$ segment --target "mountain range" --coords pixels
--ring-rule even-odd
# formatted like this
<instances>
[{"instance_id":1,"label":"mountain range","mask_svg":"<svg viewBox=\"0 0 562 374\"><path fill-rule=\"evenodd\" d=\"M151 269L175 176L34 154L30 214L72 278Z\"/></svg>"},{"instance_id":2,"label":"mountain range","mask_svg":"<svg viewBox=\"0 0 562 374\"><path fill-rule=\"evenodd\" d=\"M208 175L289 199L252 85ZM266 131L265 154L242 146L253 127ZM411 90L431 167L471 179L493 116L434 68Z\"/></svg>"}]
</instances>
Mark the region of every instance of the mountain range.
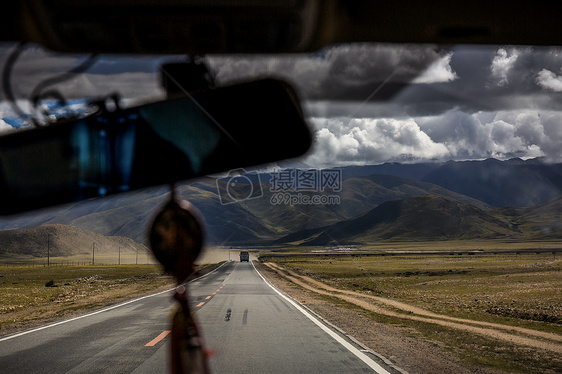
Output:
<instances>
[{"instance_id":1,"label":"mountain range","mask_svg":"<svg viewBox=\"0 0 562 374\"><path fill-rule=\"evenodd\" d=\"M304 230L291 234L277 240L275 244L288 243L304 245L352 244L369 243L386 240L449 240L507 238L516 236L519 232L511 227L508 221L503 220L492 213L468 204L463 204L443 197L432 195L425 195L403 199L385 202L359 217L316 229Z\"/></svg>"},{"instance_id":2,"label":"mountain range","mask_svg":"<svg viewBox=\"0 0 562 374\"><path fill-rule=\"evenodd\" d=\"M177 195L192 202L201 212L205 220L208 242L217 245L243 244L247 245L288 244L324 245L328 243L366 243L383 240L422 240L516 238L540 239L562 237L562 164L547 164L538 159L527 160L515 159L503 161L490 160L411 164L390 163L379 165L341 167L341 188L337 191L274 190L272 180L275 174L261 173L259 182L237 180L236 192L248 198L234 202L223 199L232 182L225 178L206 177L176 185ZM19 229L52 224L66 225L108 236L126 237L145 245L148 226L155 213L169 198L168 188L164 186L114 196L0 219L0 230ZM303 203L303 198L324 197L337 197L336 201L326 204ZM280 202L277 197L301 195L298 203L291 204L289 200Z\"/></svg>"}]
</instances>

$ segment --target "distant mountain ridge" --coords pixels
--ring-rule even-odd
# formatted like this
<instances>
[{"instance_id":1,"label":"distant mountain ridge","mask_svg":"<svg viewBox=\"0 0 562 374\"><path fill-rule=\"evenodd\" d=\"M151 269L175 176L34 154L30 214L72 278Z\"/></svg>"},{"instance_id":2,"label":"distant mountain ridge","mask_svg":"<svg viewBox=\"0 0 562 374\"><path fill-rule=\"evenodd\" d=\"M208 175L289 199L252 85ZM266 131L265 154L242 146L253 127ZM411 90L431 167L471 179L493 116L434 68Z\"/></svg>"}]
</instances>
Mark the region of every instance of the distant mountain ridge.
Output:
<instances>
[{"instance_id":1,"label":"distant mountain ridge","mask_svg":"<svg viewBox=\"0 0 562 374\"><path fill-rule=\"evenodd\" d=\"M318 195L339 197L339 204L276 204L271 201L275 193L264 173L261 184L252 186L242 184L237 188L253 188L259 193L251 198L225 205L220 194L226 190L226 178L205 177L178 185L177 192L180 197L191 201L201 212L206 222L208 243L221 245L244 244L263 244L294 236L309 241L320 235L318 229L337 224L356 234L340 236L346 240L366 242L387 238L439 238L503 237L511 235L529 235L534 238L562 236L560 225L547 221L557 219L555 212L562 203L556 201L562 194L562 164L544 164L540 159L528 160L514 159L503 161L490 159L481 161L467 161L440 163L406 164L389 163L380 165L342 167L342 191L280 191L309 196ZM0 230L32 227L50 224L68 225L105 235L128 237L138 243L147 243L146 232L154 214L169 198L168 187L162 186L48 210L0 219ZM375 220L380 216L371 212L391 201L404 201L391 203L385 209L397 204L419 220L428 220L427 209L435 214L436 223L444 217L453 217L455 211L463 211L466 219L459 227L474 227L467 221L485 222L486 231L479 232L470 228L463 234L448 230L442 235L430 230L413 231L403 230L402 217L391 227L372 229L362 217L370 213ZM435 209L430 201L439 201L442 206L452 205L447 209ZM427 201L410 199L429 195L433 197ZM478 210L469 210L468 205ZM495 216L500 222L490 219ZM448 203L436 198L446 199Z\"/></svg>"},{"instance_id":2,"label":"distant mountain ridge","mask_svg":"<svg viewBox=\"0 0 562 374\"><path fill-rule=\"evenodd\" d=\"M201 212L206 222L207 236L211 243L217 244L270 241L301 229L319 227L356 217L386 201L428 194L440 195L486 208L486 205L476 200L428 183L393 176L375 175L368 177L354 177L343 181L342 190L336 194L340 197L340 204L330 205L274 205L271 201L274 192L269 184L260 183L260 197L231 204L222 205L218 185L224 193L224 180L207 177L176 187L179 196L192 202ZM43 214L26 214L20 217L0 220L0 228L7 229L18 227L27 227L48 224L66 224L107 235L128 237L140 243L146 243L146 232L153 216L169 197L166 188L160 188L109 197L47 212ZM305 195L315 195L315 192L301 192ZM335 195L329 191L320 193L326 195Z\"/></svg>"},{"instance_id":3,"label":"distant mountain ridge","mask_svg":"<svg viewBox=\"0 0 562 374\"><path fill-rule=\"evenodd\" d=\"M517 231L512 229L508 223L481 209L469 204L464 204L438 196L430 195L421 196L386 202L359 217L317 229L298 232L277 240L276 244L293 242L303 245L318 245L367 243L382 240L424 240L492 239L517 235Z\"/></svg>"},{"instance_id":4,"label":"distant mountain ridge","mask_svg":"<svg viewBox=\"0 0 562 374\"><path fill-rule=\"evenodd\" d=\"M447 189L479 200L493 207L527 207L545 202L556 197L562 193L562 168L560 164L544 164L535 159L526 161L519 159L514 159L503 161L492 159L481 161L448 162L424 176L421 180L425 182L436 184Z\"/></svg>"},{"instance_id":5,"label":"distant mountain ridge","mask_svg":"<svg viewBox=\"0 0 562 374\"><path fill-rule=\"evenodd\" d=\"M421 180L426 175L432 171L442 166L443 162L433 162L410 164L405 164L393 162L388 162L383 164L377 165L349 166L342 168L343 176L343 180L350 178L368 176L377 174L386 175L415 180Z\"/></svg>"}]
</instances>

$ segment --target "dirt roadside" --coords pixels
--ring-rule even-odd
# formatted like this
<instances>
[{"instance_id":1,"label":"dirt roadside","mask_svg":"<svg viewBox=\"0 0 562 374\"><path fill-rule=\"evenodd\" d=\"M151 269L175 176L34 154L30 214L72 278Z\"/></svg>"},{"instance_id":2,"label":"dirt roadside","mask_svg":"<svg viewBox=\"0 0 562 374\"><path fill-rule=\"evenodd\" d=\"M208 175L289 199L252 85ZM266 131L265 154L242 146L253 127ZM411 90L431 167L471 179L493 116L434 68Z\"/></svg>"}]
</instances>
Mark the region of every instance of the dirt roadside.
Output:
<instances>
[{"instance_id":1,"label":"dirt roadside","mask_svg":"<svg viewBox=\"0 0 562 374\"><path fill-rule=\"evenodd\" d=\"M419 319L430 319L432 323L445 324L451 327L466 327L468 331L476 333L505 334L507 338L518 337L508 332L495 329L491 326L481 326L463 321L452 321L427 311L412 309L413 307L400 303L396 305L384 305L384 300L370 300L362 295L351 292L342 292L309 278L298 275L271 263L262 264L255 262L256 268L275 286L303 304L326 320L339 327L374 351L388 358L398 367L410 373L476 373L497 374L506 372L485 368L477 368L464 364L459 357L439 343L423 338L410 327L380 323L368 315L368 311L389 315ZM524 337L539 345L550 344L555 351L561 348L560 342L542 338L533 339L532 334ZM355 310L327 301L326 296L339 299L357 305Z\"/></svg>"}]
</instances>

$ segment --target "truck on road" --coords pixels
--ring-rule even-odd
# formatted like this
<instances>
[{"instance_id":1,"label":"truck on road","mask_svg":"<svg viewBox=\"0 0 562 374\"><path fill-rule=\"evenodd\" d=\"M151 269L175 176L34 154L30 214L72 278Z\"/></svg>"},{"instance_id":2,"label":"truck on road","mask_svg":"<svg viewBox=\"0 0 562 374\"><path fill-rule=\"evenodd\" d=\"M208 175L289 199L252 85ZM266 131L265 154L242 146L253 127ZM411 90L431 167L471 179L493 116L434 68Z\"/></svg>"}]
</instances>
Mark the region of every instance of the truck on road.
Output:
<instances>
[{"instance_id":1,"label":"truck on road","mask_svg":"<svg viewBox=\"0 0 562 374\"><path fill-rule=\"evenodd\" d=\"M249 252L246 250L244 250L240 252L240 262L245 262L243 261L249 262Z\"/></svg>"}]
</instances>

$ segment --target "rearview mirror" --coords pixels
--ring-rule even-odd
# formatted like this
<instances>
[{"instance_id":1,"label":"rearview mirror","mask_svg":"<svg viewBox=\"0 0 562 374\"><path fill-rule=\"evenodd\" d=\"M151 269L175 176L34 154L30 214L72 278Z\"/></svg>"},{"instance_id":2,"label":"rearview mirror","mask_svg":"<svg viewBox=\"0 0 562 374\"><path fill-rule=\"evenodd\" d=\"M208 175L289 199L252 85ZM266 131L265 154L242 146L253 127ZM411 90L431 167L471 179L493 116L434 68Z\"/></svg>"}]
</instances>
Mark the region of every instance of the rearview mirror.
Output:
<instances>
[{"instance_id":1,"label":"rearview mirror","mask_svg":"<svg viewBox=\"0 0 562 374\"><path fill-rule=\"evenodd\" d=\"M48 127L18 132L0 137L0 214L7 214L123 192L145 187L171 183L209 174L296 157L305 153L311 145L311 136L302 114L298 99L290 86L278 80L267 79L253 82L199 92L193 95L111 112L105 111L74 121L54 124Z\"/></svg>"}]
</instances>

